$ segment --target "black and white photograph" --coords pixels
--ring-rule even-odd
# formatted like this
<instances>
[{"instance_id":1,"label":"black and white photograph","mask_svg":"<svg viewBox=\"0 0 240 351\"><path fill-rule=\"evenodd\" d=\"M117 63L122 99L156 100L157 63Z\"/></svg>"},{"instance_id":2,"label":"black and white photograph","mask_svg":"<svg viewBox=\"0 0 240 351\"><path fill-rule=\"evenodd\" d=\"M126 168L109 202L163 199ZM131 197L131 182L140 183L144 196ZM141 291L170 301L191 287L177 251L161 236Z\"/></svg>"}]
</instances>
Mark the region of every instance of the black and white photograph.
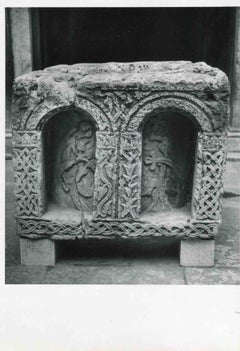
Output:
<instances>
[{"instance_id":1,"label":"black and white photograph","mask_svg":"<svg viewBox=\"0 0 240 351\"><path fill-rule=\"evenodd\" d=\"M240 12L238 8L6 8L6 75L7 81L6 160L6 284L239 284L239 227L240 113L239 64Z\"/></svg>"},{"instance_id":2,"label":"black and white photograph","mask_svg":"<svg viewBox=\"0 0 240 351\"><path fill-rule=\"evenodd\" d=\"M134 324L132 332L140 336L128 340L112 333L101 336L102 343L88 344L87 333L77 349L73 338L67 348L58 344L30 343L35 350L84 351L108 350L171 351L236 351L240 349L240 338L236 331L240 326L240 301L237 288L240 281L240 7L227 5L183 6L141 6L111 6L110 2L102 6L74 5L51 2L47 5L25 1L18 7L6 2L2 12L4 32L4 86L5 107L3 114L5 181L5 223L3 243L3 282L5 291L13 292L23 289L25 298L36 288L42 290L51 307L49 294L56 293L64 311L68 300L63 297L66 286L82 299L87 290L91 296L100 291L115 291L118 303L128 290L127 303L119 302L120 313L129 304L143 316L145 307L151 315L147 329ZM177 346L169 344L171 337L168 333L161 339L156 339L159 315L153 318L154 305L144 294L154 288L152 297L157 299L156 291L160 292L158 309L163 311L163 330L171 325L171 316L175 314L181 325L176 332ZM209 344L204 343L204 331L197 333L190 321L191 305L204 320L202 328L209 331ZM7 341L0 350L13 351L30 350L30 344L17 332L21 345L15 348ZM91 311L113 303L113 294L108 302L105 295L101 307L94 298L89 305ZM184 322L180 322L185 314L191 335L187 343L183 341ZM209 319L201 314L206 305L200 297L204 295L209 304ZM70 306L80 311L80 305L72 298ZM171 299L169 315L163 296ZM193 296L186 309L185 292ZM139 296L144 310L134 305ZM223 311L211 304L212 299L222 306ZM197 345L191 343L196 334L200 340ZM42 315L45 325L53 324ZM71 318L69 309L63 316ZM177 304L176 296L185 302ZM228 299L224 291L235 298ZM224 313L228 316L222 325ZM85 310L87 323L90 316Z\"/></svg>"}]
</instances>

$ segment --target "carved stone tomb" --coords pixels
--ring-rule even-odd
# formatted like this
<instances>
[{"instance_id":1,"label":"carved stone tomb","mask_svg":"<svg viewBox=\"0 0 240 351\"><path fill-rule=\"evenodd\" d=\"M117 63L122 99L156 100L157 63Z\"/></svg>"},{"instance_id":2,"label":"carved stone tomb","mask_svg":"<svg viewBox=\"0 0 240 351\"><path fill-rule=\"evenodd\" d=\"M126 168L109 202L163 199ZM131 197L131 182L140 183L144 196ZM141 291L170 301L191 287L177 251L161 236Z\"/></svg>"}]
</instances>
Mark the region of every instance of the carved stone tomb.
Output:
<instances>
[{"instance_id":1,"label":"carved stone tomb","mask_svg":"<svg viewBox=\"0 0 240 351\"><path fill-rule=\"evenodd\" d=\"M217 68L213 68L202 62L175 61L171 62L147 62L61 65L30 73L16 78L14 86L13 151L17 228L20 239L22 264L36 264L51 265L55 263L55 245L57 240L97 238L134 238L172 236L181 238L180 264L190 266L212 266L214 261L214 240L221 218L221 200L226 153L226 129L229 113L229 84L226 75Z\"/></svg>"}]
</instances>

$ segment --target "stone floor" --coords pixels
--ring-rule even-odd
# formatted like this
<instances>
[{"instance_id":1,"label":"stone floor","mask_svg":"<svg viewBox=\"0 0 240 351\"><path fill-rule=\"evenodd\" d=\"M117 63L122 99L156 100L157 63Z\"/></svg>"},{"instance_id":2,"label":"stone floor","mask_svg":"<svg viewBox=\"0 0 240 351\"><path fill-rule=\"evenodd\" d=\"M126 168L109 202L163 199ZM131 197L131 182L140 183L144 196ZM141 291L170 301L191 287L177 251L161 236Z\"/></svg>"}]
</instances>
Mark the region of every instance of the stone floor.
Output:
<instances>
[{"instance_id":1,"label":"stone floor","mask_svg":"<svg viewBox=\"0 0 240 351\"><path fill-rule=\"evenodd\" d=\"M19 246L14 217L13 180L12 161L7 159L6 164L6 267L5 284L12 284L166 284L240 284L240 249L239 245L240 193L240 162L228 161L225 183L223 206L223 222L220 228L216 241L215 268L184 268L179 266L179 240L163 238L156 240L139 240L98 241L94 240L88 241L74 241L59 243L59 256L56 266L52 267L28 266L20 266Z\"/></svg>"}]
</instances>

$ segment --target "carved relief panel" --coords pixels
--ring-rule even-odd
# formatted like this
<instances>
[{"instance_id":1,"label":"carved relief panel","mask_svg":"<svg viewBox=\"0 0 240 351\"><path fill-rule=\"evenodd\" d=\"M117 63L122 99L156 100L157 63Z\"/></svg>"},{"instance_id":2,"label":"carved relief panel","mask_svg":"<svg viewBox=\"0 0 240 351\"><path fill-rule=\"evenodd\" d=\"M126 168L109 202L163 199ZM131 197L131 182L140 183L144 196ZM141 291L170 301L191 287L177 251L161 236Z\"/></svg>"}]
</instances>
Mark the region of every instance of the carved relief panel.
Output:
<instances>
[{"instance_id":1,"label":"carved relief panel","mask_svg":"<svg viewBox=\"0 0 240 351\"><path fill-rule=\"evenodd\" d=\"M118 133L97 132L97 153L96 151L97 165L95 178L94 201L94 213L95 217L100 218L116 218L116 205L117 183L117 150L119 139Z\"/></svg>"},{"instance_id":2,"label":"carved relief panel","mask_svg":"<svg viewBox=\"0 0 240 351\"><path fill-rule=\"evenodd\" d=\"M77 209L82 213L92 213L93 209L93 200L94 176L96 165L95 151L96 143L95 128L88 116L74 112L65 112L54 118L49 123L46 137L48 146L45 154L47 168L46 173L48 181L49 179L48 193L50 201L60 206Z\"/></svg>"},{"instance_id":3,"label":"carved relief panel","mask_svg":"<svg viewBox=\"0 0 240 351\"><path fill-rule=\"evenodd\" d=\"M194 154L196 133L191 122L185 117L173 112L166 112L151 116L143 128L143 150L142 173L142 199L141 197L142 212L160 212L182 207L186 205L191 200L191 193L193 178L194 158Z\"/></svg>"},{"instance_id":4,"label":"carved relief panel","mask_svg":"<svg viewBox=\"0 0 240 351\"><path fill-rule=\"evenodd\" d=\"M18 217L29 217L27 216L40 217L44 213L46 205L45 192L43 152L41 132L28 132L21 131L13 133L13 156L14 178L14 190L16 205L16 213Z\"/></svg>"},{"instance_id":5,"label":"carved relief panel","mask_svg":"<svg viewBox=\"0 0 240 351\"><path fill-rule=\"evenodd\" d=\"M54 239L68 239L70 234L74 238L101 237L144 237L167 236L212 238L216 233L221 214L221 199L226 153L226 138L225 131L229 114L229 83L224 73L203 63L177 62L154 62L83 64L58 66L35 72L17 78L14 85L14 112L13 121L14 137L13 153L14 159L16 211L18 219L18 231L20 235L31 238L40 238L46 235Z\"/></svg>"},{"instance_id":6,"label":"carved relief panel","mask_svg":"<svg viewBox=\"0 0 240 351\"><path fill-rule=\"evenodd\" d=\"M120 144L119 167L119 193L118 214L119 218L138 218L140 213L141 201L141 168L142 140L141 133L137 132L132 132L128 133L126 132L121 134Z\"/></svg>"}]
</instances>

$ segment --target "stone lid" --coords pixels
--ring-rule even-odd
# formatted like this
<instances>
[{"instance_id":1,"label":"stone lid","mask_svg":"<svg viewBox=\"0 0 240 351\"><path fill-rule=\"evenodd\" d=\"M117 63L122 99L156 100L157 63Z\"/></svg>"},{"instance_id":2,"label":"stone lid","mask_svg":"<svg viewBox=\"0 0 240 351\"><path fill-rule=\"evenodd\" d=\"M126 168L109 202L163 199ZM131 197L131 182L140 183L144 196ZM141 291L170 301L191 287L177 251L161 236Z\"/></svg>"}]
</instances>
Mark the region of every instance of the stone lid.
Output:
<instances>
[{"instance_id":1,"label":"stone lid","mask_svg":"<svg viewBox=\"0 0 240 351\"><path fill-rule=\"evenodd\" d=\"M34 71L16 78L15 82L16 86L37 84L44 85L51 85L55 82L68 82L69 88L75 87L75 89L100 87L103 89L124 89L128 88L137 89L169 90L190 91L199 91L203 90L214 91L229 91L229 85L227 75L217 68L212 67L203 62L193 63L190 61L175 61L149 62L144 62L120 63L115 62L103 63L95 63L53 66L40 71Z\"/></svg>"}]
</instances>

